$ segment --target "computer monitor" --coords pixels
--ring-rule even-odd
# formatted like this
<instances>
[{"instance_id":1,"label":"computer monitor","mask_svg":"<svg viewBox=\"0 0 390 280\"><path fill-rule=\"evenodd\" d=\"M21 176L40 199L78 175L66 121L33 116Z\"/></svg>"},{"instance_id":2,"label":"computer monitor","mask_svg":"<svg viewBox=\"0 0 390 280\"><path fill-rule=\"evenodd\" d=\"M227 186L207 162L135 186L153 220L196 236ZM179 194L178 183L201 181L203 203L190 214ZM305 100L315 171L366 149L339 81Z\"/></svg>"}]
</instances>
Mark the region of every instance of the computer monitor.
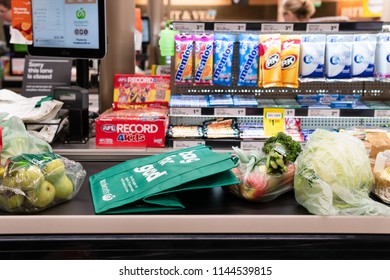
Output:
<instances>
[{"instance_id":1,"label":"computer monitor","mask_svg":"<svg viewBox=\"0 0 390 280\"><path fill-rule=\"evenodd\" d=\"M106 17L105 10L106 0L31 0L32 10L33 40L33 44L28 46L29 55L44 56L64 57L86 59L98 59L103 58L106 52Z\"/></svg>"}]
</instances>

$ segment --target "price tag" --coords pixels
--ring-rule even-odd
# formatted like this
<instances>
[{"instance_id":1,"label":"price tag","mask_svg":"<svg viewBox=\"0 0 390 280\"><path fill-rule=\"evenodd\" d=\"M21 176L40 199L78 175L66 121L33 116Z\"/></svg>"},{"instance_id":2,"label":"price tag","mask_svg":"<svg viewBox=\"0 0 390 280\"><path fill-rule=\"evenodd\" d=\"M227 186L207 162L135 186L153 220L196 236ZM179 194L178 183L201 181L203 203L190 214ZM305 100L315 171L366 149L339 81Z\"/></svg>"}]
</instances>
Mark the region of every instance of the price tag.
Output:
<instances>
[{"instance_id":1,"label":"price tag","mask_svg":"<svg viewBox=\"0 0 390 280\"><path fill-rule=\"evenodd\" d=\"M338 109L309 109L308 112L308 116L311 117L339 117L340 115L340 110Z\"/></svg>"},{"instance_id":2,"label":"price tag","mask_svg":"<svg viewBox=\"0 0 390 280\"><path fill-rule=\"evenodd\" d=\"M195 146L205 144L205 141L201 140L197 141L174 141L173 144L173 148L178 149L186 148L190 148Z\"/></svg>"},{"instance_id":3,"label":"price tag","mask_svg":"<svg viewBox=\"0 0 390 280\"><path fill-rule=\"evenodd\" d=\"M170 108L170 115L173 116L200 116L201 114L201 108L184 108L177 107L173 108Z\"/></svg>"},{"instance_id":4,"label":"price tag","mask_svg":"<svg viewBox=\"0 0 390 280\"><path fill-rule=\"evenodd\" d=\"M295 117L295 109L285 109L285 116L286 118L291 117Z\"/></svg>"},{"instance_id":5,"label":"price tag","mask_svg":"<svg viewBox=\"0 0 390 280\"><path fill-rule=\"evenodd\" d=\"M174 22L173 25L173 29L182 32L192 32L196 31L203 32L205 29L205 23L201 23L183 22Z\"/></svg>"},{"instance_id":6,"label":"price tag","mask_svg":"<svg viewBox=\"0 0 390 280\"><path fill-rule=\"evenodd\" d=\"M226 31L231 32L246 31L246 24L242 23L215 23L214 26L214 31Z\"/></svg>"},{"instance_id":7,"label":"price tag","mask_svg":"<svg viewBox=\"0 0 390 280\"><path fill-rule=\"evenodd\" d=\"M215 108L214 111L214 115L217 116L246 116L246 109L244 108Z\"/></svg>"},{"instance_id":8,"label":"price tag","mask_svg":"<svg viewBox=\"0 0 390 280\"><path fill-rule=\"evenodd\" d=\"M264 142L260 141L254 142L256 141L242 141L240 144L240 148L244 150L261 150L264 145Z\"/></svg>"},{"instance_id":9,"label":"price tag","mask_svg":"<svg viewBox=\"0 0 390 280\"><path fill-rule=\"evenodd\" d=\"M381 118L385 118L390 117L390 110L375 110L374 115L374 117Z\"/></svg>"},{"instance_id":10,"label":"price tag","mask_svg":"<svg viewBox=\"0 0 390 280\"><path fill-rule=\"evenodd\" d=\"M307 32L338 32L339 30L339 23L328 23L321 24L323 23L314 24L314 23L312 24L307 24L306 29Z\"/></svg>"},{"instance_id":11,"label":"price tag","mask_svg":"<svg viewBox=\"0 0 390 280\"><path fill-rule=\"evenodd\" d=\"M264 126L264 135L267 136L273 136L277 134L279 132L284 132L285 124L285 110L282 108L264 108L263 122Z\"/></svg>"},{"instance_id":12,"label":"price tag","mask_svg":"<svg viewBox=\"0 0 390 280\"><path fill-rule=\"evenodd\" d=\"M261 31L266 32L286 32L293 31L293 29L294 25L291 23L263 23L261 26Z\"/></svg>"}]
</instances>

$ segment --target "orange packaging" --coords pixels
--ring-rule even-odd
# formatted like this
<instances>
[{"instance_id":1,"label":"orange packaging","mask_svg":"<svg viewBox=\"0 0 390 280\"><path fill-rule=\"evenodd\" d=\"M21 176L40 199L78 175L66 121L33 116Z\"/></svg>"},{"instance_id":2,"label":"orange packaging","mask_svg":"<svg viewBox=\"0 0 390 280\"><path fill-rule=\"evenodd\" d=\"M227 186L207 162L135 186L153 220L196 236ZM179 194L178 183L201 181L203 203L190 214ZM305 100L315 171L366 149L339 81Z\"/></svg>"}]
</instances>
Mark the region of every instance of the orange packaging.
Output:
<instances>
[{"instance_id":1,"label":"orange packaging","mask_svg":"<svg viewBox=\"0 0 390 280\"><path fill-rule=\"evenodd\" d=\"M298 75L299 77L299 59L301 36L299 35L281 35L281 58L282 78L283 86L293 88L298 88L299 86Z\"/></svg>"},{"instance_id":2,"label":"orange packaging","mask_svg":"<svg viewBox=\"0 0 390 280\"><path fill-rule=\"evenodd\" d=\"M259 87L278 87L283 86L282 82L281 61L280 55L281 53L281 43L280 34L271 34L267 35L260 35L260 50L261 72L262 76L259 83Z\"/></svg>"},{"instance_id":3,"label":"orange packaging","mask_svg":"<svg viewBox=\"0 0 390 280\"><path fill-rule=\"evenodd\" d=\"M193 35L183 34L176 34L175 37L175 84L192 83L193 79Z\"/></svg>"},{"instance_id":4,"label":"orange packaging","mask_svg":"<svg viewBox=\"0 0 390 280\"><path fill-rule=\"evenodd\" d=\"M212 84L213 78L213 50L214 34L205 34L201 35L194 35L195 47L195 81L194 79L195 84Z\"/></svg>"},{"instance_id":5,"label":"orange packaging","mask_svg":"<svg viewBox=\"0 0 390 280\"><path fill-rule=\"evenodd\" d=\"M12 16L12 24L10 32L11 34L11 38L10 43L15 44L32 44L32 28L31 5L31 1L21 0L11 0Z\"/></svg>"}]
</instances>

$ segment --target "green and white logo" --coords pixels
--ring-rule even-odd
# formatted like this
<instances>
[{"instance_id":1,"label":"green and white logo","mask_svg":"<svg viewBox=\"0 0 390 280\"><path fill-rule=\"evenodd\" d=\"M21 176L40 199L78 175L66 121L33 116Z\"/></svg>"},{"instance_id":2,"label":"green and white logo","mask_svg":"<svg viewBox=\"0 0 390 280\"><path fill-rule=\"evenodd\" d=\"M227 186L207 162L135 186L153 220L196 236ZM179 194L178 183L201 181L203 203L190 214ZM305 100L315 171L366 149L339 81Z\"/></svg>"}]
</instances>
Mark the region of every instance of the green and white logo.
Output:
<instances>
[{"instance_id":1,"label":"green and white logo","mask_svg":"<svg viewBox=\"0 0 390 280\"><path fill-rule=\"evenodd\" d=\"M77 19L78 19L80 20L85 18L86 17L86 13L84 9L82 8L80 8L80 9L76 11L76 15Z\"/></svg>"}]
</instances>

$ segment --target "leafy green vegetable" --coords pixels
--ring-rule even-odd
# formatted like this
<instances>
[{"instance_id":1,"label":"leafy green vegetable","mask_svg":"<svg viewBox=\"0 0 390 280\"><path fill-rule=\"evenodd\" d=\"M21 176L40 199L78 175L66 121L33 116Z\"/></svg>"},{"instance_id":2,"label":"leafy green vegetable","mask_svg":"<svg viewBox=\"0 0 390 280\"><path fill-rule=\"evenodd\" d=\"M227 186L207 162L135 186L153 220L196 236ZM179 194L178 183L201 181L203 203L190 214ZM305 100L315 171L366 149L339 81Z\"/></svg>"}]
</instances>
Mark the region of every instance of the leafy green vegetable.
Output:
<instances>
[{"instance_id":1,"label":"leafy green vegetable","mask_svg":"<svg viewBox=\"0 0 390 280\"><path fill-rule=\"evenodd\" d=\"M311 136L309 141L306 143L305 148L295 161L296 169L294 179L294 185L295 195L297 202L307 208L310 213L321 215L390 215L390 208L371 199L369 195L373 187L374 179L367 153L362 141L352 136L341 133L336 133L320 129L317 129Z\"/></svg>"},{"instance_id":2,"label":"leafy green vegetable","mask_svg":"<svg viewBox=\"0 0 390 280\"><path fill-rule=\"evenodd\" d=\"M266 164L267 168L269 174L278 174L283 173L287 171L287 163L293 163L297 157L302 150L301 145L290 136L280 131L276 136L268 138L265 142L262 150L265 154L267 158Z\"/></svg>"}]
</instances>

